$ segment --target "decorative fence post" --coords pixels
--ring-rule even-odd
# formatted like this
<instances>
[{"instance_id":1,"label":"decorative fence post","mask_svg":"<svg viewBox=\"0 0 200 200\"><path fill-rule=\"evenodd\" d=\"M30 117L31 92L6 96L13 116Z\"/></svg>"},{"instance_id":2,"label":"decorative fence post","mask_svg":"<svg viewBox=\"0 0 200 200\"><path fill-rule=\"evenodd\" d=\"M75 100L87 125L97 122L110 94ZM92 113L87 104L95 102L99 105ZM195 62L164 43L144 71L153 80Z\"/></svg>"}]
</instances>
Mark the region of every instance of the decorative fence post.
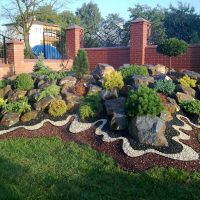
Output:
<instances>
[{"instance_id":1,"label":"decorative fence post","mask_svg":"<svg viewBox=\"0 0 200 200\"><path fill-rule=\"evenodd\" d=\"M140 17L133 21L132 22L130 28L130 64L136 64L141 65L145 64L145 49L148 43L148 39L150 35L150 29L151 23L141 17Z\"/></svg>"},{"instance_id":2,"label":"decorative fence post","mask_svg":"<svg viewBox=\"0 0 200 200\"><path fill-rule=\"evenodd\" d=\"M83 32L83 28L77 25L74 25L70 26L70 27L66 29L66 49L67 55L69 59L73 59L73 61L78 51L82 46L82 40Z\"/></svg>"}]
</instances>

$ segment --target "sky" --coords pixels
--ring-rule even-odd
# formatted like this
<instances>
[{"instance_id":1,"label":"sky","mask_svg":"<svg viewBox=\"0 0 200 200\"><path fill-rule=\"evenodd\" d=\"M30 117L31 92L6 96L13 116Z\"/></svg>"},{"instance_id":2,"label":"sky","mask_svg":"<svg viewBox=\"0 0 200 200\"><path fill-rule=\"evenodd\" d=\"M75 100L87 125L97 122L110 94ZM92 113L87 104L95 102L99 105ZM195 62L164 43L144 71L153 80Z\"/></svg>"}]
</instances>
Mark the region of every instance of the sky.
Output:
<instances>
[{"instance_id":1,"label":"sky","mask_svg":"<svg viewBox=\"0 0 200 200\"><path fill-rule=\"evenodd\" d=\"M133 6L138 3L142 4L146 4L152 7L154 7L158 4L162 7L168 7L171 2L173 5L177 5L177 2L180 0L161 0L163 1L157 0L92 0L95 3L97 3L101 13L103 17L105 17L110 13L119 13L121 17L127 20L129 19L129 15L128 8ZM70 3L66 6L69 11L75 12L77 8L80 8L83 3L87 3L91 1L91 0L69 0ZM182 2L186 3L190 3L190 5L194 6L196 10L197 13L200 13L200 0L182 0ZM9 21L6 21L1 18L0 19L0 25L4 23L6 23ZM6 0L0 0L0 7L2 2ZM0 27L0 31L2 29L1 25ZM64 1L66 0L62 0Z\"/></svg>"}]
</instances>

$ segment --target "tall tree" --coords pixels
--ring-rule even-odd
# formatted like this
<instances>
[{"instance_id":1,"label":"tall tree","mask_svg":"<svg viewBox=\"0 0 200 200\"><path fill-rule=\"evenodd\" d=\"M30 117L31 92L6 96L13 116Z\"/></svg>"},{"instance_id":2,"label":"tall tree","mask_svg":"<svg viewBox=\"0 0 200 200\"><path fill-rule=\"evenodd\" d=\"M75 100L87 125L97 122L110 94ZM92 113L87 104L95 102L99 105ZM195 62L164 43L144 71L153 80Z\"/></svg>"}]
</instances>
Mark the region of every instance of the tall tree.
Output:
<instances>
[{"instance_id":1,"label":"tall tree","mask_svg":"<svg viewBox=\"0 0 200 200\"><path fill-rule=\"evenodd\" d=\"M86 46L90 46L92 44L90 44L92 40L93 39L89 36L93 34L97 31L97 30L101 21L102 21L101 13L100 12L97 4L92 2L87 3L83 3L81 7L77 9L76 14L80 19L81 21L81 23L85 30L85 44Z\"/></svg>"},{"instance_id":2,"label":"tall tree","mask_svg":"<svg viewBox=\"0 0 200 200\"><path fill-rule=\"evenodd\" d=\"M169 9L166 11L165 16L164 24L166 29L166 34L170 37L175 37L182 40L186 41L187 43L200 42L200 15L199 15L195 12L195 8L189 4L183 4L182 2L178 2L178 6L176 7L170 5Z\"/></svg>"},{"instance_id":3,"label":"tall tree","mask_svg":"<svg viewBox=\"0 0 200 200\"><path fill-rule=\"evenodd\" d=\"M154 7L156 8L151 8L150 6L146 5L137 4L132 8L128 8L129 13L130 11L130 16L131 20L135 20L139 16L151 21L152 25L152 32L151 37L152 35L151 41L156 44L161 43L166 37L164 24L165 14L165 10L159 6Z\"/></svg>"}]
</instances>

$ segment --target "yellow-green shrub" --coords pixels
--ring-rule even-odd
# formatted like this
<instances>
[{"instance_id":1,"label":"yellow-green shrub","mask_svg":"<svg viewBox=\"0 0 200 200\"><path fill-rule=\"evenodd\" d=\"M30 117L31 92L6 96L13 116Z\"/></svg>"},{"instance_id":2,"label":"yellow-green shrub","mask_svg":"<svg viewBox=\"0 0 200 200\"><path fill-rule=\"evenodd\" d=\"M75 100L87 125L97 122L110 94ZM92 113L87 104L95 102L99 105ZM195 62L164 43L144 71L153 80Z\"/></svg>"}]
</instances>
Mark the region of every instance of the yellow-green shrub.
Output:
<instances>
[{"instance_id":1,"label":"yellow-green shrub","mask_svg":"<svg viewBox=\"0 0 200 200\"><path fill-rule=\"evenodd\" d=\"M2 98L0 98L0 108L4 106L5 105L7 101Z\"/></svg>"},{"instance_id":2,"label":"yellow-green shrub","mask_svg":"<svg viewBox=\"0 0 200 200\"><path fill-rule=\"evenodd\" d=\"M65 114L67 110L67 106L64 100L57 100L55 101L54 101L50 103L48 113L52 116L56 117L61 116Z\"/></svg>"},{"instance_id":3,"label":"yellow-green shrub","mask_svg":"<svg viewBox=\"0 0 200 200\"><path fill-rule=\"evenodd\" d=\"M193 79L192 79L187 75L183 76L183 77L179 79L180 84L187 87L196 87L197 80Z\"/></svg>"},{"instance_id":4,"label":"yellow-green shrub","mask_svg":"<svg viewBox=\"0 0 200 200\"><path fill-rule=\"evenodd\" d=\"M124 85L123 78L121 72L113 71L114 72L110 72L110 73L105 75L103 83L103 87L107 90L113 91L111 90L116 89L121 89Z\"/></svg>"}]
</instances>

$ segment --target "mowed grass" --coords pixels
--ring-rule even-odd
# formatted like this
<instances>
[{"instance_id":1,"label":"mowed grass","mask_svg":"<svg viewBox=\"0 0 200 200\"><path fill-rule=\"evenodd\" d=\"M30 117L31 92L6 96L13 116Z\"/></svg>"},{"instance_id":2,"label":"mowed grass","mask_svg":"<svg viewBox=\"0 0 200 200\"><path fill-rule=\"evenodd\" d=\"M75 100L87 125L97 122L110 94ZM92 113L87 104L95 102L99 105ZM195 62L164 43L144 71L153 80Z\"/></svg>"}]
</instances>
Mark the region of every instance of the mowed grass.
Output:
<instances>
[{"instance_id":1,"label":"mowed grass","mask_svg":"<svg viewBox=\"0 0 200 200\"><path fill-rule=\"evenodd\" d=\"M179 170L159 168L150 170L143 173L132 173L123 171L117 167L113 159L106 155L95 151L86 145L78 145L74 143L68 143L64 144L60 139L55 137L53 138L23 139L7 140L0 141L0 200L7 199L31 199L44 200L48 199L59 200L109 200L155 200L176 199L187 200L200 199L200 173L191 173Z\"/></svg>"}]
</instances>

